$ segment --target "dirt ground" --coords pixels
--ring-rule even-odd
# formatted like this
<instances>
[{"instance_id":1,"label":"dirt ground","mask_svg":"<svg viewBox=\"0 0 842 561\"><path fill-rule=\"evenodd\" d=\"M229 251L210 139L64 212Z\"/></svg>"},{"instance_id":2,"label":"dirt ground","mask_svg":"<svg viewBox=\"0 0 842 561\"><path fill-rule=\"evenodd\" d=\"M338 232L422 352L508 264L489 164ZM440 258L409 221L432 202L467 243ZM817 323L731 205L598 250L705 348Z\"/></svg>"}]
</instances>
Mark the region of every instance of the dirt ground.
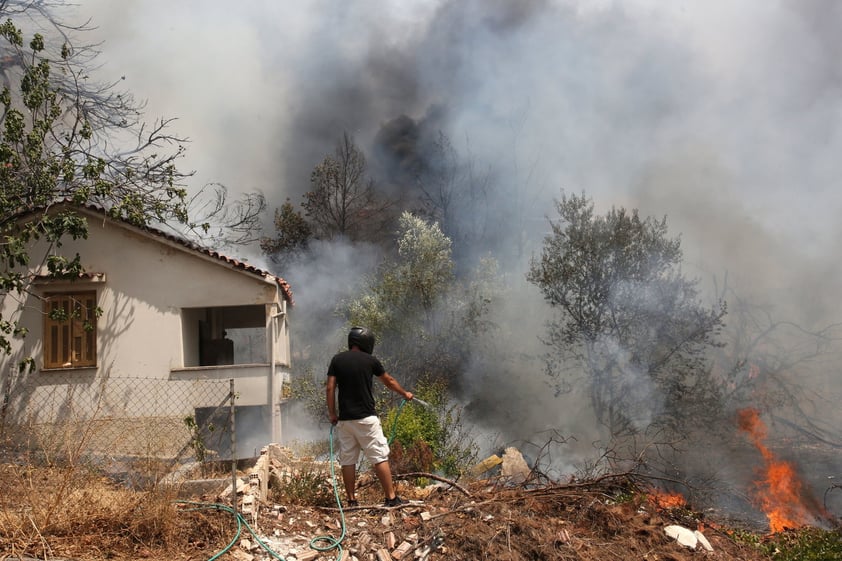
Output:
<instances>
[{"instance_id":1,"label":"dirt ground","mask_svg":"<svg viewBox=\"0 0 842 561\"><path fill-rule=\"evenodd\" d=\"M421 487L400 478L397 482L400 494L412 503L392 509L383 508L378 483L365 475L360 479L359 497L361 506L340 511L330 500L322 506L257 501L245 505L242 495L236 511L209 496L159 505L161 513L147 512L139 516L142 503L133 507L132 521L118 525L84 516L88 523L67 529L66 534L49 536L48 553L36 552L35 544L23 552L0 546L0 560L57 559L83 561L103 560L196 561L215 559L245 561L272 559L306 561L337 559L337 549L318 552L309 547L314 536L342 537L343 559L363 561L408 560L559 560L604 561L608 560L689 561L694 559L755 561L768 560L755 545L769 538L757 529L726 527L685 507L665 508L655 503L648 494L630 488L627 481L612 479L538 487L509 487L495 480L483 480L451 486L439 481ZM664 531L670 524L700 531L710 544L712 552L699 545L694 550L679 544ZM177 526L168 531L168 545L145 544L140 535L158 535L149 526L166 519ZM271 551L261 547L258 537ZM315 544L325 548L326 540Z\"/></svg>"},{"instance_id":2,"label":"dirt ground","mask_svg":"<svg viewBox=\"0 0 842 561\"><path fill-rule=\"evenodd\" d=\"M421 488L400 483L400 493L412 503L395 509L384 509L376 482L363 480L359 495L362 506L340 512L336 507L265 505L256 520L245 515L273 551L285 559L336 559L336 549L318 554L310 550L308 540L316 536L341 537L343 514L345 533L341 544L347 559L380 561L400 557L399 546L405 541L409 548L401 558L433 560L561 560L596 561L637 559L650 561L731 560L751 561L769 559L741 536L753 535L762 542L763 535L746 529L724 528L684 507L662 508L642 494L632 495L611 483L588 483L536 488L508 488L491 481L479 481L458 489L441 485ZM274 558L245 531L241 541L221 558L248 561ZM694 549L680 545L664 531L670 524L701 531L710 544L712 552L699 545ZM167 559L208 559L220 550L207 547L202 551L194 551L182 557L169 552Z\"/></svg>"},{"instance_id":3,"label":"dirt ground","mask_svg":"<svg viewBox=\"0 0 842 561\"><path fill-rule=\"evenodd\" d=\"M404 487L402 491L407 498L423 500L423 504L406 506L397 511L370 508L349 511L346 525L357 530L349 533L343 543L360 561L377 549L370 544L359 545L360 537L377 533L381 544L388 542L388 532L394 532L397 544L406 539L419 551L438 537L442 546L429 555L428 559L469 560L487 559L504 560L570 560L593 561L640 559L655 561L681 561L700 558L715 560L764 560L754 547L739 544L727 530L705 521L685 508L664 509L640 496L617 501L617 490L609 484L586 484L526 489L501 487L486 481L474 483L460 491L436 487L431 491ZM666 535L664 527L675 524L702 531L714 550L710 552L700 547L690 550ZM384 524L384 513L393 520Z\"/></svg>"}]
</instances>

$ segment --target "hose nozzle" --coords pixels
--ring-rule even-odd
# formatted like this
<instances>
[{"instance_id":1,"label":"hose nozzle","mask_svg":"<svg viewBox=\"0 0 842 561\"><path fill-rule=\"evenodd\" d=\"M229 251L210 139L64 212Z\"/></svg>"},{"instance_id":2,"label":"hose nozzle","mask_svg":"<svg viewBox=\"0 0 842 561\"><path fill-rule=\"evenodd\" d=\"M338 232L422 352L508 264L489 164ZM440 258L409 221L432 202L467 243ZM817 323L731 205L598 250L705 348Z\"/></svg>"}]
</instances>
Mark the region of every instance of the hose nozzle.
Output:
<instances>
[{"instance_id":1,"label":"hose nozzle","mask_svg":"<svg viewBox=\"0 0 842 561\"><path fill-rule=\"evenodd\" d=\"M413 397L412 402L415 402L429 409L432 409L432 406L428 403L416 397Z\"/></svg>"}]
</instances>

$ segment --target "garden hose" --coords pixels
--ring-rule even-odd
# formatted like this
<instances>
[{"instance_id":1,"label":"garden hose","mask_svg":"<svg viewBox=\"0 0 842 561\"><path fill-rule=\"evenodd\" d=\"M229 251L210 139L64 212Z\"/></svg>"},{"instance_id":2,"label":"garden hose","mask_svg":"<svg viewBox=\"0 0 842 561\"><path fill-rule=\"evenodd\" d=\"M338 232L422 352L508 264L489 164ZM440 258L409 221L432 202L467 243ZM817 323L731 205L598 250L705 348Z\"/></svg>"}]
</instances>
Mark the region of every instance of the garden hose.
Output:
<instances>
[{"instance_id":1,"label":"garden hose","mask_svg":"<svg viewBox=\"0 0 842 561\"><path fill-rule=\"evenodd\" d=\"M331 425L329 433L330 467L332 481L335 499L339 509L341 522L341 534L338 538L328 535L317 536L311 539L309 543L310 548L320 552L330 551L332 548L337 550L337 561L342 558L342 550L341 543L344 539L346 534L346 527L344 514L339 493L335 471L333 436L335 426ZM324 542L325 545L316 545Z\"/></svg>"},{"instance_id":2,"label":"garden hose","mask_svg":"<svg viewBox=\"0 0 842 561\"><path fill-rule=\"evenodd\" d=\"M399 405L393 421L390 436L388 440L388 444L390 447L396 435L397 421L400 415L402 409L406 403L406 399L402 399Z\"/></svg>"},{"instance_id":3,"label":"garden hose","mask_svg":"<svg viewBox=\"0 0 842 561\"><path fill-rule=\"evenodd\" d=\"M209 559L207 561L215 561L230 550L237 542L241 536L243 527L245 526L261 547L269 553L273 557L281 561L285 561L284 558L270 548L256 533L240 513L230 506L218 503L202 503L186 501L176 501L176 503L193 505L193 508L186 509L186 511L209 510L219 510L227 512L235 516L237 523L237 530L235 536L228 545Z\"/></svg>"},{"instance_id":4,"label":"garden hose","mask_svg":"<svg viewBox=\"0 0 842 561\"><path fill-rule=\"evenodd\" d=\"M327 535L317 536L312 539L309 544L312 549L322 552L328 551L332 549L337 549L337 561L342 558L342 552L341 543L344 539L346 534L346 527L344 513L339 495L339 489L335 472L334 433L335 426L331 425L329 436L329 442L331 475L335 499L340 512L341 524L341 535L337 538ZM397 421L400 415L402 408L405 406L407 399L402 399L398 407L392 426L388 443L390 446L396 435ZM429 404L413 397L413 401L417 401L424 406L430 408ZM316 545L324 541L324 545Z\"/></svg>"},{"instance_id":5,"label":"garden hose","mask_svg":"<svg viewBox=\"0 0 842 561\"><path fill-rule=\"evenodd\" d=\"M337 549L336 561L341 560L343 552L341 544L346 535L346 524L335 471L334 435L334 425L332 425L329 434L330 467L334 496L340 513L341 525L341 534L338 538L328 535L322 535L312 538L308 544L311 549L321 552ZM237 530L233 539L220 551L207 560L215 561L230 550L240 538L244 527L248 530L262 548L274 558L280 561L285 561L283 557L273 550L262 540L239 512L230 506L219 503L204 503L185 501L175 501L180 504L191 505L193 506L185 511L212 510L218 510L227 512L235 516L237 523ZM391 444L396 435L397 421L407 400L403 399L399 405L392 426L388 443ZM430 408L429 404L417 398L412 399L425 407Z\"/></svg>"},{"instance_id":6,"label":"garden hose","mask_svg":"<svg viewBox=\"0 0 842 561\"><path fill-rule=\"evenodd\" d=\"M342 557L342 552L341 543L344 539L346 534L346 527L344 513L339 495L339 489L335 472L334 431L335 426L331 425L329 436L329 442L331 475L335 499L340 512L341 524L341 535L337 538L327 535L317 536L312 539L309 544L312 549L322 552L337 548L337 561ZM393 422L390 436L387 442L390 446L396 434L397 421L400 415L402 409L405 405L407 400L402 399L399 405ZM429 404L420 400L416 401L429 408ZM324 545L316 545L324 541Z\"/></svg>"}]
</instances>

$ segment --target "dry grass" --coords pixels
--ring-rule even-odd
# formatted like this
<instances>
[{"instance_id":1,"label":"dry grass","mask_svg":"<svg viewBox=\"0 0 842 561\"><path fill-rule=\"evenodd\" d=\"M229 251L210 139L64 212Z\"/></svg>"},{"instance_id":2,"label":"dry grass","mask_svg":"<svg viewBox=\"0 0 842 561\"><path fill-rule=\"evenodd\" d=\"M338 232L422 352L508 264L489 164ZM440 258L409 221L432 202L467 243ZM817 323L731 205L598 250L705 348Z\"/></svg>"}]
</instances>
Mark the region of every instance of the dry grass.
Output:
<instances>
[{"instance_id":1,"label":"dry grass","mask_svg":"<svg viewBox=\"0 0 842 561\"><path fill-rule=\"evenodd\" d=\"M172 551L187 552L212 548L231 533L229 518L212 513L182 512L176 502L176 488L158 487L140 492L124 488L93 472L77 467L62 468L3 465L0 469L0 555L26 555L39 558L70 557L81 559L125 559L155 556L157 552Z\"/></svg>"}]
</instances>

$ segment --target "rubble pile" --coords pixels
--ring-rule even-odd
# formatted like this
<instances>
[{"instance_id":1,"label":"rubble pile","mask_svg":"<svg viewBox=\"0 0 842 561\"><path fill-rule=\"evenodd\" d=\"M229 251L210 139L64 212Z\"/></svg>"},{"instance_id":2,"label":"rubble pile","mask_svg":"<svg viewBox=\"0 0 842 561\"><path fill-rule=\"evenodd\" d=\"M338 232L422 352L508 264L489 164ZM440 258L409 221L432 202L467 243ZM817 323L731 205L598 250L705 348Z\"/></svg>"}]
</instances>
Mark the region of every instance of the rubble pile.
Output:
<instances>
[{"instance_id":1,"label":"rubble pile","mask_svg":"<svg viewBox=\"0 0 842 561\"><path fill-rule=\"evenodd\" d=\"M228 554L241 561L261 561L275 558L267 549L287 560L314 561L337 559L337 549L329 548L333 540L341 540L341 559L348 561L518 559L596 560L609 558L665 559L683 561L698 558L747 561L763 559L754 549L741 545L684 509L675 513L644 501L618 502L615 498L617 481L576 482L560 485L529 486L529 471L516 449L507 449L502 457L488 458L477 465L469 482L396 477L401 495L411 502L395 508L383 507L376 479L362 475L359 490L360 506L351 508L281 505L268 501L268 478L294 477L294 460L285 450L267 448L251 473L238 487L242 512L260 539L242 539Z\"/></svg>"}]
</instances>

